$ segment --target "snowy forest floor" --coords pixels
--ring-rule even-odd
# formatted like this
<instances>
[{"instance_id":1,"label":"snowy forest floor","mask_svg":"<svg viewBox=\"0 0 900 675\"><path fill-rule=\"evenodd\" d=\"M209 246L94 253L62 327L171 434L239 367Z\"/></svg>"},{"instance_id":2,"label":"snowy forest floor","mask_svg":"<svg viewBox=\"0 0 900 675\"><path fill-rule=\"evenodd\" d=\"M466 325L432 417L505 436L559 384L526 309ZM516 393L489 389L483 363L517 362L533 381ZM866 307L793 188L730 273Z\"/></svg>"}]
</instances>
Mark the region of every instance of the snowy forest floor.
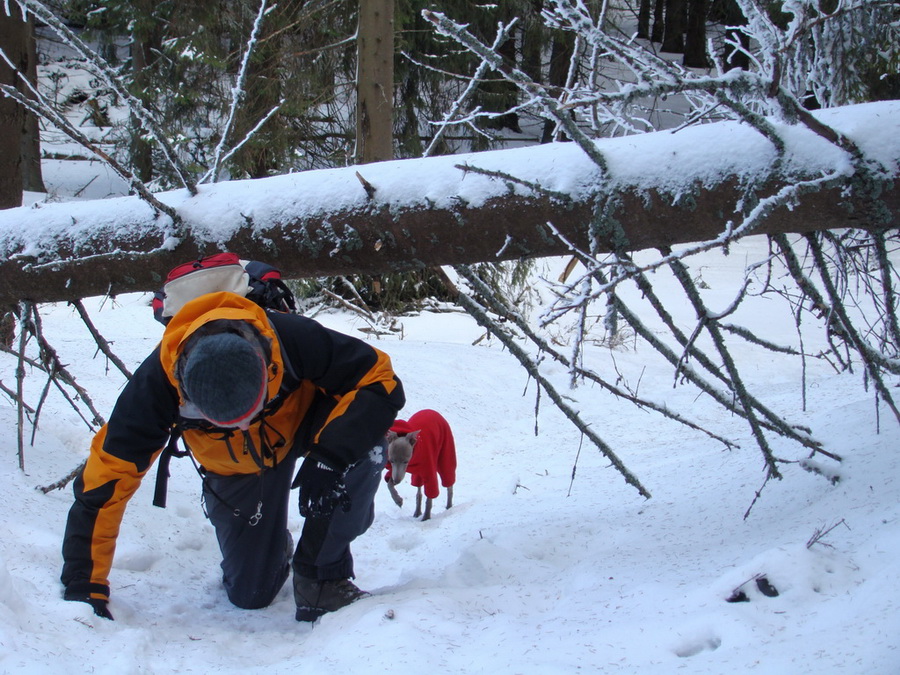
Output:
<instances>
[{"instance_id":1,"label":"snowy forest floor","mask_svg":"<svg viewBox=\"0 0 900 675\"><path fill-rule=\"evenodd\" d=\"M840 478L835 484L794 464L784 465L785 479L768 484L747 519L742 518L764 480L763 461L744 426L686 386L673 387L670 371L639 345L595 346L591 355L641 384L641 391L740 441L733 451L706 437L623 403L587 384L566 392L654 496L642 499L544 398L537 408L534 387L511 356L459 311L402 316L403 332L374 342L389 353L409 395L404 417L426 406L443 412L455 431L460 461L454 508L446 512L441 494L429 523L412 519L412 487L399 486L407 501L401 510L380 490L374 527L354 545L359 584L374 595L311 626L295 623L288 587L268 609L249 612L230 607L221 588L216 540L199 504L199 481L189 460L174 462L167 510L152 507L152 481L145 481L127 511L112 576L114 623L94 618L87 606L61 601L60 546L71 490L42 494L34 488L58 480L84 457L91 436L60 399L49 398L34 445L26 449L26 472L16 468L15 408L0 407L3 429L0 474L7 505L0 536L0 671L23 673L85 671L101 673L361 672L520 673L623 672L897 673L900 669L900 611L900 485L898 475L899 426L862 386L860 373L838 374L822 360L807 363L807 411L802 411L801 364L746 347L747 378L770 405L808 427L845 461L820 465ZM124 379L105 364L72 308L59 305L45 315L47 335L107 415ZM160 333L144 294L88 303L98 326L132 368L151 350ZM710 291L728 287L750 257L761 254L765 242L750 238L727 257L709 253L701 268ZM364 324L350 313L330 311L318 317L325 325L357 335ZM759 306L758 321L784 321L785 337L794 330L786 313ZM802 458L807 453L774 439L777 454ZM763 596L753 579L764 574L778 597ZM12 382L14 362L0 361L0 379ZM726 602L740 587L749 601ZM300 521L292 504L292 527L297 535ZM28 377L35 393L44 383Z\"/></svg>"}]
</instances>

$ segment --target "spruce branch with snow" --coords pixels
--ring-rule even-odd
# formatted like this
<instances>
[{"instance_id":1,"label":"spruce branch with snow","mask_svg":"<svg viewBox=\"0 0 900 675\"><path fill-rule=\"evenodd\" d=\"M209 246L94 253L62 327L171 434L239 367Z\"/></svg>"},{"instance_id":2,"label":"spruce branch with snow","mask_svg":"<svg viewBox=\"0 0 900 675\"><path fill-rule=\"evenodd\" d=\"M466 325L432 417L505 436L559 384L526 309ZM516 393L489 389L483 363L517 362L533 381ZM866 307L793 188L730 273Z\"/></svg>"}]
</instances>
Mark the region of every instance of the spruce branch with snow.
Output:
<instances>
[{"instance_id":1,"label":"spruce branch with snow","mask_svg":"<svg viewBox=\"0 0 900 675\"><path fill-rule=\"evenodd\" d=\"M846 154L856 191L878 193L891 170L866 156L855 143L814 116L800 101L812 87L824 102L825 93L837 95L822 79L834 52L822 37L852 21L891 16L897 11L880 2L854 1L825 16L816 2L791 2L782 7L795 18L785 28L776 23L756 0L738 0L748 21L743 30L756 47L748 53L752 69L726 72L720 62L714 74L696 73L664 59L636 42L609 35L580 0L553 0L544 16L553 27L577 33L577 44L589 47L630 75L599 86L595 71L571 78L565 92L550 92L475 38L465 27L444 15L426 10L424 14L440 32L474 53L506 80L520 88L524 99L541 115L550 116L597 166L604 180L614 179L614 170L585 130L629 133L650 123L642 104L647 97L677 95L688 103L687 124L701 123L714 115L734 118L752 127L772 144L774 155L765 173L747 179L741 199L733 205L736 218L722 219L719 236L683 250L661 247L658 259L636 264L609 201L598 201L591 226L589 251L580 250L566 242L587 271L569 284L560 286L540 325L545 331L569 316L572 384L586 373L599 380L599 374L583 363L586 351L586 319L594 302L607 304L607 328L614 333L617 315L673 365L676 381L682 376L745 420L763 456L768 479L782 477L778 465L790 460L775 455L766 432L784 436L817 453L840 460L817 440L762 404L745 386L725 334L735 334L777 352L801 352L775 345L764 336L722 321L741 304L751 280L750 273L728 309L716 312L707 304L689 269L691 255L713 248L727 249L734 241L755 232L773 211L798 203L804 195L846 182L847 167L818 177L793 181L772 194L764 187L783 171L788 145L782 129L770 120L802 125ZM897 415L897 410L882 373L897 373L895 362L870 343L900 347L893 279L897 273L888 255L888 241L896 241L897 233L874 207L867 215L874 233L860 230L856 237L872 238L881 284L869 283L869 271L846 263L855 256L846 249L846 261L826 261L821 242L825 240L844 252L844 247L831 233L804 236L811 258L801 265L792 250L797 244L781 233L775 239L790 275L817 308L829 307L825 329L841 336L862 361L880 399ZM696 314L698 323L691 331L675 325L648 274L668 266ZM631 279L680 345L681 356L645 326L643 311L617 291L620 285ZM852 319L845 307L837 277L853 274L884 319L872 318L865 309ZM560 355L547 347L548 340L527 332L539 353L523 364L537 380L544 354L560 362ZM858 35L856 44L862 51L885 37L882 29L873 40ZM725 387L721 392L687 362L692 361ZM820 295L806 274L815 270L825 290ZM503 301L489 300L483 287L477 297L497 309ZM711 339L711 347L701 346L701 334ZM495 176L513 184L515 176ZM605 455L608 449L591 438ZM873 321L885 329L873 332ZM502 328L494 325L493 333L500 336ZM474 275L458 268L470 281ZM579 125L570 115L583 117Z\"/></svg>"}]
</instances>

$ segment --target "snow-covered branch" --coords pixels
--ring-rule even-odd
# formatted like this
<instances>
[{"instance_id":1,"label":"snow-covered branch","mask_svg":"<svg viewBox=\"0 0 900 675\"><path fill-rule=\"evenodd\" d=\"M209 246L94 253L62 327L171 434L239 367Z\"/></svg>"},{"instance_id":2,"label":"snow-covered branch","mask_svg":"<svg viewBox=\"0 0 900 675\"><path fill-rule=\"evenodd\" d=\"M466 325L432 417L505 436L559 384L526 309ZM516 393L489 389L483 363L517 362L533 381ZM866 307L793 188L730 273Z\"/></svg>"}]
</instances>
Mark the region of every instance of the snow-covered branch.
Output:
<instances>
[{"instance_id":1,"label":"snow-covered branch","mask_svg":"<svg viewBox=\"0 0 900 675\"><path fill-rule=\"evenodd\" d=\"M782 8L794 18L785 26L771 17L771 8L755 0L737 0L748 23L740 28L749 44L733 40L732 48L743 50L751 68L726 71L719 60L714 72L691 71L658 55L637 41L618 38L604 30L607 7L596 22L582 0L552 0L544 13L549 26L574 33L591 57L587 71L572 69L565 89L551 91L475 38L466 27L435 11L422 13L443 34L458 42L522 92L523 101L539 116L551 118L599 169L598 184L616 185L623 167L596 136L607 129L632 133L650 124L645 101L668 97L675 100L685 121L671 132L674 137L716 119L733 119L768 143L757 172L737 174L732 204L718 211L714 233L686 246L654 245L660 253L634 261L635 241L625 223L622 192L598 190L594 195L587 239L574 237L551 218L547 228L585 269L572 280L555 286L555 298L544 310L539 326L544 333L565 324L572 356L564 359L550 343L481 286L475 296L512 321L538 347L539 355L527 360L526 369L538 379L544 354L568 365L574 386L579 377L598 378L584 362L588 337L587 316L604 314L608 333L616 333L619 319L672 365L676 381L688 381L745 421L763 456L768 478L782 478L780 464L789 461L776 455L767 434L783 436L816 453L839 459L809 434L766 406L744 383L742 368L726 338L736 336L777 353L807 354L723 320L744 303L757 268L751 268L727 308L716 310L707 303L689 265L694 256L715 249L727 251L741 238L766 231L776 214L837 189L868 202L859 237L872 246L879 274L826 261L822 242L832 242L838 254L852 260L832 233L804 233L809 256L801 265L785 232L771 232L782 257L772 256L765 266L787 270L815 310L829 317L823 327L862 361L880 399L900 418L883 373L899 374L896 359L881 348L900 349L900 326L894 289L897 273L885 242L897 240L896 221L884 209L885 186L893 182L898 166L800 103L812 87L820 97L837 75L823 76L834 56L828 32L877 15L895 19L869 36L853 33L854 44L881 59L896 53L897 19L882 1L849 0L827 15L816 1L794 0ZM803 176L791 170L799 130L816 136L834 161L826 170ZM668 297L674 279L697 318L693 326L677 326L650 277L667 271ZM869 300L846 309L847 291L835 281L848 272L856 275ZM698 192L673 197L690 201L699 219L711 216L708 205L693 200L709 190L708 183ZM506 185L540 189L512 171L492 174ZM669 222L656 203L644 199L648 225ZM674 345L647 326L646 303L665 327ZM608 69L613 62L619 74L602 82L597 75L601 64ZM640 291L641 306L622 290L630 282ZM884 317L873 320L864 307L873 304ZM492 333L502 335L502 326L493 326ZM473 275L458 268L476 286ZM822 290L810 278L815 273ZM591 306L604 303L605 312Z\"/></svg>"}]
</instances>

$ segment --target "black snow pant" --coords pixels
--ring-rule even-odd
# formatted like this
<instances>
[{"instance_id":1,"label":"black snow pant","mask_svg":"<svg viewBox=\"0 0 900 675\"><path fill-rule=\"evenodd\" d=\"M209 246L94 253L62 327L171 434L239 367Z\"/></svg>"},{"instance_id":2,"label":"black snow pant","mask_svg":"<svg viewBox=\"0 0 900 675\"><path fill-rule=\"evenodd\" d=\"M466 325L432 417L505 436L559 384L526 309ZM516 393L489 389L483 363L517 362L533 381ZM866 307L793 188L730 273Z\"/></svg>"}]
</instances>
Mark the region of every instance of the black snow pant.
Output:
<instances>
[{"instance_id":1,"label":"black snow pant","mask_svg":"<svg viewBox=\"0 0 900 675\"><path fill-rule=\"evenodd\" d=\"M287 524L291 484L295 466L301 452L297 446L276 468L267 470L260 475L225 476L206 472L203 493L207 514L215 529L222 556L223 583L230 601L239 608L252 609L268 606L283 586L292 566L296 574L310 579L327 580L350 578L354 576L353 560L350 549L351 542L370 527L374 519L374 500L386 461L386 442L370 450L369 456L350 466L344 478L352 506L347 513L338 508L330 517L306 518L295 553L290 550L291 540Z\"/></svg>"}]
</instances>

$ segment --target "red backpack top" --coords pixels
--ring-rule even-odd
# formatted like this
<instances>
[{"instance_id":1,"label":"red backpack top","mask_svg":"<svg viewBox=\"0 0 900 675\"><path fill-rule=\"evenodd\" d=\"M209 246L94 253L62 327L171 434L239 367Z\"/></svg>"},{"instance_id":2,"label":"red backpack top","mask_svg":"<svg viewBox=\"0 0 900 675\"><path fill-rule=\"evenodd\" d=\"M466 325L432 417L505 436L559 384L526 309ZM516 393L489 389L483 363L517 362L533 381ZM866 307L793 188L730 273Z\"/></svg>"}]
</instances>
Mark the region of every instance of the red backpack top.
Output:
<instances>
[{"instance_id":1,"label":"red backpack top","mask_svg":"<svg viewBox=\"0 0 900 675\"><path fill-rule=\"evenodd\" d=\"M152 305L155 318L165 325L187 302L207 293L223 291L232 292L252 300L264 308L287 312L296 311L296 299L283 280L280 270L266 263L241 260L235 253L223 252L178 265L169 272L162 290L155 292Z\"/></svg>"}]
</instances>

